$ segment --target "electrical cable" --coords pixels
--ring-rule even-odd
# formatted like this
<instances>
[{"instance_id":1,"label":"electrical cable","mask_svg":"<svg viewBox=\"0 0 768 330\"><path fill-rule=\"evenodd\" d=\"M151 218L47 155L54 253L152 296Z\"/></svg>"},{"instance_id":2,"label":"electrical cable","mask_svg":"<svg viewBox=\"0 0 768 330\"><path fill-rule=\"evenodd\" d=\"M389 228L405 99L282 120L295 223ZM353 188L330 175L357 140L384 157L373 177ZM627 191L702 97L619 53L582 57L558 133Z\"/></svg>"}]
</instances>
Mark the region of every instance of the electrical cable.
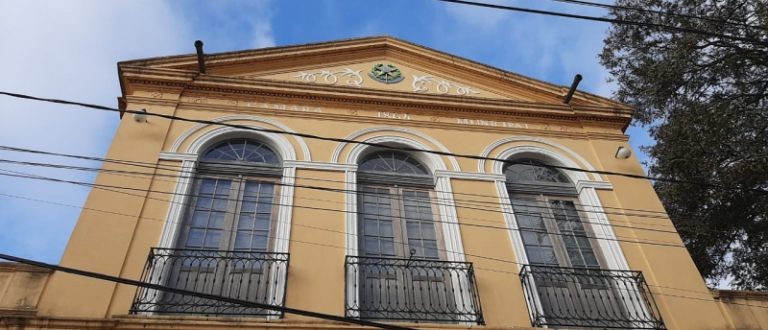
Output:
<instances>
[{"instance_id":1,"label":"electrical cable","mask_svg":"<svg viewBox=\"0 0 768 330\"><path fill-rule=\"evenodd\" d=\"M210 120L193 119L184 117L134 110L122 110L105 106L58 99L37 97L29 95L0 91L0 95L4 95L12 97L37 101L78 106L97 110L124 113L137 114L173 120L228 127L259 132L289 135L312 139L342 143L348 143L364 145L390 150L429 153L444 156L450 156L469 159L497 161L508 164L520 164L531 165L531 164L504 159L471 155L408 147L396 147L385 144L329 137L306 133L290 132L281 130L218 122ZM598 170L587 170L574 167L544 164L540 165L536 164L534 166L578 172L621 176L629 178L674 183L681 183L704 186L708 186L726 190L743 190L742 188L730 187L698 181L682 180L658 177L653 177L637 174ZM768 192L760 189L750 188L751 190L768 196ZM437 0L441 1L459 1L457 0Z\"/></svg>"},{"instance_id":2,"label":"electrical cable","mask_svg":"<svg viewBox=\"0 0 768 330\"><path fill-rule=\"evenodd\" d=\"M127 177L152 176L169 177L179 179L200 179L205 177L196 175L185 176L165 175L157 173L123 171L74 166L55 166L56 164L19 161L0 159L0 163L5 163L21 165L38 166L49 168L75 170L104 173L108 175L114 175ZM500 202L469 201L458 199L448 199L430 196L433 205L452 207L496 213L509 214L515 214L498 207ZM390 198L396 196L389 193L364 193L354 190L295 184L288 184L280 182L272 182L275 186L310 189L347 194L351 193L370 196L378 195ZM608 215L618 215L632 217L669 220L667 217L632 213L603 211L573 207L578 212ZM624 227L633 229L672 233L678 234L673 230L664 230L649 228L616 224L608 224L583 220L583 223L595 224L602 226ZM516 201L516 205L541 210L553 210L553 207L534 204L521 204L522 201ZM348 205L348 202L326 200L304 197L294 197L302 199ZM152 178L156 181L176 183L176 181ZM657 224L641 223L639 224L661 227L667 226ZM462 217L468 220L484 220L476 218ZM405 196L401 196L405 200L415 200ZM202 174L218 174L206 171ZM593 208L599 208L593 205L584 205ZM573 202L574 206L583 204ZM297 177L291 177L295 179L306 179ZM431 190L437 193L441 191ZM340 181L335 182L346 183Z\"/></svg>"},{"instance_id":3,"label":"electrical cable","mask_svg":"<svg viewBox=\"0 0 768 330\"><path fill-rule=\"evenodd\" d=\"M437 1L481 7L514 11L536 14L569 18L594 21L617 24L657 28L672 31L696 34L724 39L730 39L763 46L768 46L768 41L710 32L696 29L680 27L648 22L640 22L618 19L566 13L561 12L541 10L528 8L501 5L471 1L459 0L437 0Z\"/></svg>"},{"instance_id":4,"label":"electrical cable","mask_svg":"<svg viewBox=\"0 0 768 330\"><path fill-rule=\"evenodd\" d=\"M219 301L242 306L269 310L346 323L373 327L382 329L395 330L416 330L412 328L346 317L281 306L272 305L215 295L186 290L150 283L94 272L73 268L50 264L6 254L0 252L0 259L3 259L37 267L101 280L143 288L211 300Z\"/></svg>"},{"instance_id":5,"label":"electrical cable","mask_svg":"<svg viewBox=\"0 0 768 330\"><path fill-rule=\"evenodd\" d=\"M550 0L557 2L588 6L613 10L618 11L622 10L627 11L633 11L643 13L648 13L666 16L674 16L691 19L701 20L710 22L744 27L745 28L757 29L761 30L768 31L768 28L757 25L752 25L744 23L701 16L655 10L636 7L613 5L580 0Z\"/></svg>"},{"instance_id":6,"label":"electrical cable","mask_svg":"<svg viewBox=\"0 0 768 330\"><path fill-rule=\"evenodd\" d=\"M156 163L144 162L120 159L107 158L59 153L38 150L12 147L0 145L0 150L38 154L97 161L129 166L139 167L161 171L168 171L181 174L177 175L171 175L155 173L139 172L134 173L143 173L166 177L179 178L193 178L197 171L196 169L185 169L180 166L168 164L163 165ZM659 219L668 219L666 212L661 211L627 208L622 208L575 203L578 205L591 208L613 209L617 210L653 214L659 214ZM499 199L498 195L489 195L448 191L434 190L437 193L444 193L456 195L494 199ZM324 179L301 177L292 177L290 178L322 182L342 183L346 184L350 182L340 180ZM464 201L472 203L487 204L497 206L497 202L473 200L454 199L454 201ZM241 165L227 164L235 169L239 166L246 168L259 167L258 164ZM647 217L649 216L638 214L616 213L604 213L607 214L614 214L628 216L636 216ZM207 173L231 174L231 172L225 171L218 172L215 170L208 169ZM102 168L98 171L121 172L129 173L131 171L115 170L108 170ZM344 192L355 192L345 189L338 189ZM599 212L582 209L579 211L590 212ZM86 167L82 167L82 170L86 170Z\"/></svg>"},{"instance_id":7,"label":"electrical cable","mask_svg":"<svg viewBox=\"0 0 768 330\"><path fill-rule=\"evenodd\" d=\"M618 238L609 238L584 235L575 235L537 230L521 229L471 223L458 223L448 222L441 220L433 220L434 223L444 223L449 225L453 225L491 229L508 231L531 232L558 236L575 237L580 237L598 240L632 243L685 249L685 245L676 244L672 242L653 240L636 240L621 236L613 235ZM0 176L5 176L72 184L101 189L119 189L144 192L145 193L156 193L168 195L190 196L193 194L178 193L136 188L97 184L93 184L77 181L59 179L41 176L31 176L25 173L17 174L0 173ZM313 210L343 213L351 213L361 215L381 216L376 214L326 208L301 205L289 205L278 203L274 203L274 205ZM407 217L396 215L389 215L388 218L403 219ZM138 197L154 199L154 198L137 195L133 195ZM165 202L171 202L173 201L162 199L156 199ZM0 170L6 172L15 172L7 170ZM118 193L124 193L119 191L112 191Z\"/></svg>"},{"instance_id":8,"label":"electrical cable","mask_svg":"<svg viewBox=\"0 0 768 330\"><path fill-rule=\"evenodd\" d=\"M706 301L712 301L715 299L710 299L670 294L661 292L650 292L655 296L668 296L678 298ZM517 277L520 277L519 273L497 269L473 266L474 269L507 274ZM298 241L294 239L288 239L288 241L308 244L316 246L346 250L346 248L340 246L317 243L301 241ZM679 291L690 292L703 295L704 293L697 291L666 286L647 284L650 287L654 287ZM71 206L77 208L82 208L77 206L27 198L19 196L9 195L0 193L0 196L19 198L59 205ZM768 309L768 306L763 306L739 303L727 301L721 301L724 303L751 307L764 308ZM482 257L487 259L505 262L523 266L523 265L513 261L508 261L501 259L486 257ZM578 283L575 281L570 281L562 279L555 280L549 280L552 281L570 283ZM5 259L15 261L17 260L4 258L5 255L0 254L0 259ZM111 211L97 210L95 211L112 213ZM132 215L127 215L125 216L136 217Z\"/></svg>"},{"instance_id":9,"label":"electrical cable","mask_svg":"<svg viewBox=\"0 0 768 330\"><path fill-rule=\"evenodd\" d=\"M167 221L163 219L143 216L134 215L93 208L81 207L74 205L32 198L10 194L0 193L0 196L25 200L48 204L74 208L122 216L141 220L156 221L160 223L170 222L180 226L184 224L182 221ZM438 247L436 251L467 256L475 258L510 264L523 265L515 261L504 259L485 256L471 253L454 251ZM329 244L299 240L292 238L291 239L270 235L264 237L271 239L316 246L326 247L339 249L347 251L347 247ZM339 234L349 236L360 237L362 234L349 233L342 231L291 222L290 225ZM392 240L393 244L409 248L410 244L407 242ZM221 231L231 234L236 234L237 229L234 229ZM285 221L273 220L274 222L288 225ZM235 212L222 212L232 214Z\"/></svg>"}]
</instances>

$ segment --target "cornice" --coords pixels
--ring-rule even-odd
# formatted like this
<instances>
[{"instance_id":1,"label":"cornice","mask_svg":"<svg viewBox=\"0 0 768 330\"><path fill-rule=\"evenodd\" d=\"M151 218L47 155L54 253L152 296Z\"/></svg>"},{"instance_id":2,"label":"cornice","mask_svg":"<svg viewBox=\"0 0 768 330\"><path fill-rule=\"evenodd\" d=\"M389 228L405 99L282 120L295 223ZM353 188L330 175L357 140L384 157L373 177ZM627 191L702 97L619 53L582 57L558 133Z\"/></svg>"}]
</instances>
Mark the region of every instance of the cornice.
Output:
<instances>
[{"instance_id":1,"label":"cornice","mask_svg":"<svg viewBox=\"0 0 768 330\"><path fill-rule=\"evenodd\" d=\"M631 118L631 113L626 110L594 106L586 107L575 107L559 104L534 103L460 96L430 95L339 86L313 85L296 82L248 79L210 75L202 75L196 76L176 70L161 69L157 72L144 68L142 73L135 72L126 72L126 78L132 86L131 90L142 89L149 91L160 88L182 89L185 95L199 94L228 94L232 96L254 96L299 99L312 102L341 103L426 110L471 113L575 121L582 120L612 122L625 126ZM170 76L166 80L165 72Z\"/></svg>"},{"instance_id":2,"label":"cornice","mask_svg":"<svg viewBox=\"0 0 768 330\"><path fill-rule=\"evenodd\" d=\"M348 116L343 114L329 113L310 113L283 111L275 109L262 108L258 107L243 107L220 104L210 104L187 102L183 102L179 104L179 109L206 111L218 111L223 113L250 114L256 113L284 117L299 118L317 120L327 120L342 123L349 122L375 124L382 124L381 119L375 117L355 116ZM506 134L518 134L557 138L578 139L587 139L588 137L585 132L572 132L537 130L533 131L529 129L458 125L453 123L414 121L407 123L407 127L444 128L442 129L459 130L469 132L496 132ZM624 135L614 134L603 134L611 140L622 141L626 140Z\"/></svg>"},{"instance_id":3,"label":"cornice","mask_svg":"<svg viewBox=\"0 0 768 330\"><path fill-rule=\"evenodd\" d=\"M561 86L503 70L481 63L447 53L414 43L386 36L370 37L306 44L211 54L206 54L206 63L212 73L221 73L227 71L226 67L236 67L245 64L262 67L269 71L269 67L282 67L294 65L299 58L305 60L315 58L347 58L351 55L358 59L366 54L370 56L380 55L397 55L419 61L426 59L430 62L447 70L459 70L477 77L494 79L512 86L521 86L534 89L534 93L560 100L568 86ZM196 70L196 58L194 54L119 62L118 68L133 66L164 68L174 68L192 71ZM607 107L632 111L631 107L604 97L576 90L573 104L585 102L602 104Z\"/></svg>"}]
</instances>

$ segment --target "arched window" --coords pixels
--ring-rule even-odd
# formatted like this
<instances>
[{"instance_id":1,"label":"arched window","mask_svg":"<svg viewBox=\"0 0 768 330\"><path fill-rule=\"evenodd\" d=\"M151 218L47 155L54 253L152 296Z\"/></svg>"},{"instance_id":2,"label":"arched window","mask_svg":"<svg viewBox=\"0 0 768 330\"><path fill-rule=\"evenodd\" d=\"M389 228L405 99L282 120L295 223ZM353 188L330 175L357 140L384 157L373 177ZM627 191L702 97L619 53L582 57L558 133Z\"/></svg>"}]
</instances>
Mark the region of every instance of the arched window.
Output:
<instances>
[{"instance_id":1,"label":"arched window","mask_svg":"<svg viewBox=\"0 0 768 330\"><path fill-rule=\"evenodd\" d=\"M626 287L620 288L621 284L626 285L608 271L603 271L605 263L593 235L584 224L583 219L588 219L578 205L578 193L574 185L562 171L535 159L515 159L506 164L504 171L507 186L517 224L529 264L522 273L525 286L535 287L541 309L535 312L534 323L538 325L545 319L548 325L563 325L583 327L633 328L632 323L627 321L628 310L622 301L629 295ZM536 286L527 286L531 280Z\"/></svg>"},{"instance_id":2,"label":"arched window","mask_svg":"<svg viewBox=\"0 0 768 330\"><path fill-rule=\"evenodd\" d=\"M443 246L434 221L437 215L437 211L432 202L434 191L434 184L432 176L423 164L407 154L394 151L381 151L370 154L360 162L358 179L360 184L359 193L359 223L360 239L359 243L361 255L408 258L412 257L438 259L443 255L438 246Z\"/></svg>"},{"instance_id":3,"label":"arched window","mask_svg":"<svg viewBox=\"0 0 768 330\"><path fill-rule=\"evenodd\" d=\"M461 320L475 320L477 309L473 302L465 301L463 295L468 294L467 288L455 283L468 283L466 264L447 261L440 227L437 222L439 215L435 201L433 176L422 163L408 154L395 151L378 151L368 155L361 160L358 169L358 246L359 256L352 257L352 269L355 274L353 288L358 290L358 299L348 301L348 310L352 310L354 315L368 319L384 319L414 321L432 321L447 322Z\"/></svg>"},{"instance_id":4,"label":"arched window","mask_svg":"<svg viewBox=\"0 0 768 330\"><path fill-rule=\"evenodd\" d=\"M154 249L153 256L154 270L167 286L187 290L268 304L282 304L282 297L277 295L276 287L286 279L279 274L284 274L287 263L287 253L272 253L279 190L277 184L282 172L278 155L268 146L258 141L240 138L219 142L201 153L186 211L174 249ZM186 296L167 293L153 299L154 311L160 313L185 313L223 315L275 315L271 311L204 299L190 299Z\"/></svg>"},{"instance_id":5,"label":"arched window","mask_svg":"<svg viewBox=\"0 0 768 330\"><path fill-rule=\"evenodd\" d=\"M177 246L181 248L250 251L269 251L271 234L277 191L275 184L281 172L279 157L266 145L257 141L248 139L233 139L220 142L202 153L196 175L196 180L183 228Z\"/></svg>"},{"instance_id":6,"label":"arched window","mask_svg":"<svg viewBox=\"0 0 768 330\"><path fill-rule=\"evenodd\" d=\"M576 189L564 173L557 169L549 167L544 163L533 159L519 159L507 164L504 170L507 181L507 186L528 259L532 265L545 265L590 268L600 268L600 262L587 232L581 220L582 216L576 206L578 202Z\"/></svg>"}]
</instances>

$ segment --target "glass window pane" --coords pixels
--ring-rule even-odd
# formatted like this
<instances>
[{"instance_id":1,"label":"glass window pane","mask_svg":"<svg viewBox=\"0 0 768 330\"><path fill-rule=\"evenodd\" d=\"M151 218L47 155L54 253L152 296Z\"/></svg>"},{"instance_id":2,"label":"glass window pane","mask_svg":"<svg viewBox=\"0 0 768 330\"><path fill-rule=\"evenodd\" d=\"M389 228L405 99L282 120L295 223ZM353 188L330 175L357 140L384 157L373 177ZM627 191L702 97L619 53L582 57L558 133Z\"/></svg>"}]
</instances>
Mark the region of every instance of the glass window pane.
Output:
<instances>
[{"instance_id":1,"label":"glass window pane","mask_svg":"<svg viewBox=\"0 0 768 330\"><path fill-rule=\"evenodd\" d=\"M381 253L384 255L394 256L395 252L394 241L390 239L381 239Z\"/></svg>"},{"instance_id":2,"label":"glass window pane","mask_svg":"<svg viewBox=\"0 0 768 330\"><path fill-rule=\"evenodd\" d=\"M262 182L261 185L261 195L266 196L272 196L274 191L274 184L269 182Z\"/></svg>"},{"instance_id":3,"label":"glass window pane","mask_svg":"<svg viewBox=\"0 0 768 330\"><path fill-rule=\"evenodd\" d=\"M215 188L216 182L216 180L212 179L202 179L200 183L200 194L213 194Z\"/></svg>"},{"instance_id":4,"label":"glass window pane","mask_svg":"<svg viewBox=\"0 0 768 330\"><path fill-rule=\"evenodd\" d=\"M424 249L424 256L429 257L433 257L435 258L439 256L439 254L437 246L437 242L432 240L425 240L423 241Z\"/></svg>"},{"instance_id":5,"label":"glass window pane","mask_svg":"<svg viewBox=\"0 0 768 330\"><path fill-rule=\"evenodd\" d=\"M421 230L422 237L426 239L436 239L436 234L434 225L430 223L422 223Z\"/></svg>"},{"instance_id":6,"label":"glass window pane","mask_svg":"<svg viewBox=\"0 0 768 330\"><path fill-rule=\"evenodd\" d=\"M379 229L378 222L368 220L370 221L364 221L364 233L367 235L377 235L379 234L378 227Z\"/></svg>"},{"instance_id":7,"label":"glass window pane","mask_svg":"<svg viewBox=\"0 0 768 330\"><path fill-rule=\"evenodd\" d=\"M206 227L208 223L208 217L209 213L204 211L194 211L192 217L191 226L194 227Z\"/></svg>"},{"instance_id":8,"label":"glass window pane","mask_svg":"<svg viewBox=\"0 0 768 330\"><path fill-rule=\"evenodd\" d=\"M244 190L245 191L245 195L250 197L252 198L258 195L260 188L260 182L256 181L247 181Z\"/></svg>"},{"instance_id":9,"label":"glass window pane","mask_svg":"<svg viewBox=\"0 0 768 330\"><path fill-rule=\"evenodd\" d=\"M421 238L420 224L417 222L409 221L406 223L407 233L407 237L410 238L417 238L415 239Z\"/></svg>"},{"instance_id":10,"label":"glass window pane","mask_svg":"<svg viewBox=\"0 0 768 330\"><path fill-rule=\"evenodd\" d=\"M379 228L380 232L378 233L382 236L389 237L394 237L393 226L393 222L384 220L385 221L379 221Z\"/></svg>"},{"instance_id":11,"label":"glass window pane","mask_svg":"<svg viewBox=\"0 0 768 330\"><path fill-rule=\"evenodd\" d=\"M246 212L251 213L256 211L256 209L257 203L253 201L248 201L245 199L246 201L243 202L241 206L241 212Z\"/></svg>"},{"instance_id":12,"label":"glass window pane","mask_svg":"<svg viewBox=\"0 0 768 330\"><path fill-rule=\"evenodd\" d=\"M590 267L599 267L599 264L596 257L594 253L590 251L582 251L582 255L585 263L585 266Z\"/></svg>"},{"instance_id":13,"label":"glass window pane","mask_svg":"<svg viewBox=\"0 0 768 330\"><path fill-rule=\"evenodd\" d=\"M216 194L225 196L229 195L230 185L231 187L231 182L232 181L219 179L216 186Z\"/></svg>"},{"instance_id":14,"label":"glass window pane","mask_svg":"<svg viewBox=\"0 0 768 330\"><path fill-rule=\"evenodd\" d=\"M360 163L358 167L358 171L366 171L383 172L407 174L430 174L422 164L405 153L394 151L380 151L366 156Z\"/></svg>"},{"instance_id":15,"label":"glass window pane","mask_svg":"<svg viewBox=\"0 0 768 330\"><path fill-rule=\"evenodd\" d=\"M213 203L213 210L220 211L226 211L229 201L228 197L225 195L218 195L214 198Z\"/></svg>"},{"instance_id":16,"label":"glass window pane","mask_svg":"<svg viewBox=\"0 0 768 330\"><path fill-rule=\"evenodd\" d=\"M202 246L203 238L205 234L205 231L200 229L191 229L188 234L186 245L186 247L198 247Z\"/></svg>"},{"instance_id":17,"label":"glass window pane","mask_svg":"<svg viewBox=\"0 0 768 330\"><path fill-rule=\"evenodd\" d=\"M210 212L210 217L208 223L208 227L211 228L221 229L224 227L224 223L225 213L221 212L212 212L211 214Z\"/></svg>"},{"instance_id":18,"label":"glass window pane","mask_svg":"<svg viewBox=\"0 0 768 330\"><path fill-rule=\"evenodd\" d=\"M260 214L271 214L271 212L273 207L274 206L268 203L261 203L257 205L257 207L256 212Z\"/></svg>"},{"instance_id":19,"label":"glass window pane","mask_svg":"<svg viewBox=\"0 0 768 330\"><path fill-rule=\"evenodd\" d=\"M197 199L196 209L201 210L210 210L212 203L212 199L207 197L201 197Z\"/></svg>"},{"instance_id":20,"label":"glass window pane","mask_svg":"<svg viewBox=\"0 0 768 330\"><path fill-rule=\"evenodd\" d=\"M364 242L364 254L374 255L378 255L379 253L379 242L377 238L373 237L365 237Z\"/></svg>"},{"instance_id":21,"label":"glass window pane","mask_svg":"<svg viewBox=\"0 0 768 330\"><path fill-rule=\"evenodd\" d=\"M538 245L539 241L539 234L534 232L524 231L520 231L524 244L529 245Z\"/></svg>"},{"instance_id":22,"label":"glass window pane","mask_svg":"<svg viewBox=\"0 0 768 330\"><path fill-rule=\"evenodd\" d=\"M247 232L237 232L235 241L234 248L239 250L242 249L247 249L250 247L251 235Z\"/></svg>"},{"instance_id":23,"label":"glass window pane","mask_svg":"<svg viewBox=\"0 0 768 330\"><path fill-rule=\"evenodd\" d=\"M270 226L270 222L269 219L261 219L257 218L255 222L255 226L254 229L257 230L268 231Z\"/></svg>"},{"instance_id":24,"label":"glass window pane","mask_svg":"<svg viewBox=\"0 0 768 330\"><path fill-rule=\"evenodd\" d=\"M412 254L415 257L423 257L424 253L423 249L421 245L421 241L417 240L410 240L408 246L408 251L406 251L406 253L405 257L411 257Z\"/></svg>"},{"instance_id":25,"label":"glass window pane","mask_svg":"<svg viewBox=\"0 0 768 330\"><path fill-rule=\"evenodd\" d=\"M266 146L260 142L247 139L234 139L222 142L212 147L203 155L202 160L209 161L242 161L266 163L278 163L279 160L274 152Z\"/></svg>"},{"instance_id":26,"label":"glass window pane","mask_svg":"<svg viewBox=\"0 0 768 330\"><path fill-rule=\"evenodd\" d=\"M255 250L258 250L263 251L267 249L268 241L268 237L263 235L254 235L252 243L251 248Z\"/></svg>"},{"instance_id":27,"label":"glass window pane","mask_svg":"<svg viewBox=\"0 0 768 330\"><path fill-rule=\"evenodd\" d=\"M255 220L253 216L253 214L241 214L237 225L237 229L240 230L253 230Z\"/></svg>"},{"instance_id":28,"label":"glass window pane","mask_svg":"<svg viewBox=\"0 0 768 330\"><path fill-rule=\"evenodd\" d=\"M205 237L205 247L208 248L218 248L220 244L222 234L220 230L208 230Z\"/></svg>"}]
</instances>

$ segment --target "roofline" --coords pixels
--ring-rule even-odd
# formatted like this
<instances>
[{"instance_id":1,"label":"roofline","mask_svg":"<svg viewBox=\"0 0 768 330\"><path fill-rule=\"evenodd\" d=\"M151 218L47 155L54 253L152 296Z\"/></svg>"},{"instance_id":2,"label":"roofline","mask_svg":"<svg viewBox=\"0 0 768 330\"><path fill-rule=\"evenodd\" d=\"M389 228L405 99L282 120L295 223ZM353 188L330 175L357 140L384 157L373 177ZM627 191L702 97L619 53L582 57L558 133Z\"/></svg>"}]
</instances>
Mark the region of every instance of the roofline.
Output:
<instances>
[{"instance_id":1,"label":"roofline","mask_svg":"<svg viewBox=\"0 0 768 330\"><path fill-rule=\"evenodd\" d=\"M297 44L244 50L224 52L206 54L207 60L215 60L218 58L242 55L257 55L281 51L289 51L301 48L319 48L330 45L340 45L354 43L358 43L362 41L375 41L399 43L426 50L444 57L448 57L454 62L460 61L485 70L494 72L503 77L510 77L527 82L545 89L550 89L550 92L555 93L557 89L567 88L570 86L562 85L558 85L541 80L505 70L492 66L416 43L385 35L334 40L312 43ZM119 72L122 65L143 65L167 63L182 59L187 61L196 60L196 53L186 54L158 57L121 61L117 63ZM574 94L581 98L596 98L604 102L612 104L618 107L630 110L635 111L635 108L612 99L577 89Z\"/></svg>"}]
</instances>

